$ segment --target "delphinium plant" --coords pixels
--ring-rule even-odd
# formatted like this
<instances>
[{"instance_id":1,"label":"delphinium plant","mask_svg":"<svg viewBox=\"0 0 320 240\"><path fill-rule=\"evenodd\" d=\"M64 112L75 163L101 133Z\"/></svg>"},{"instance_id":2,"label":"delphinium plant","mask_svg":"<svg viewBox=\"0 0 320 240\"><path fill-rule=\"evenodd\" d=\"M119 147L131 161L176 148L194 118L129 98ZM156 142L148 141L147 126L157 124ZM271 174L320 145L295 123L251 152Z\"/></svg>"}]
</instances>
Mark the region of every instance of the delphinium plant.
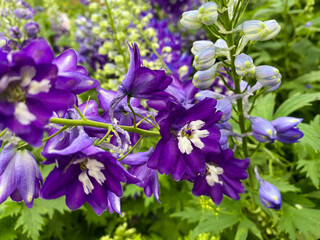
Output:
<instances>
[{"instance_id":1,"label":"delphinium plant","mask_svg":"<svg viewBox=\"0 0 320 240\"><path fill-rule=\"evenodd\" d=\"M146 197L153 197L160 202L159 181L160 174L177 182L187 183L191 193L199 199L199 204L174 214L196 224L188 238L200 237L207 238L211 234L224 239L258 239L317 238L320 234L314 226L320 210L305 208L305 198L296 194L286 194L282 197L280 191L285 193L299 190L285 181L275 181L269 176L282 175L286 181L294 178L292 164L283 156L284 144L296 143L304 136L298 125L304 119L287 116L291 112L290 103L282 104L274 114L276 91L281 85L282 75L276 67L265 65L255 65L253 59L245 53L248 47L258 41L264 42L277 36L281 28L275 20L241 20L249 0L209 1L192 10L183 13L180 22L182 26L192 31L202 28L206 31L208 40L195 41L191 50L194 56L193 65L196 72L189 78L191 66L186 59L181 66L167 56L177 44L176 59L182 59L180 39L170 32L166 22L158 22L144 9L129 1L106 0L101 3L90 3L88 8L97 12L86 24L97 24L90 29L99 35L99 54L108 56L102 61L111 60L115 70L109 78L118 77L121 81L116 92L106 79L100 82L89 76L87 69L78 64L78 56L74 50L69 49L56 56L46 40L37 36L14 50L0 46L0 137L1 141L0 164L0 204L9 198L16 202L23 201L28 208L32 208L38 198L49 200L64 197L66 206L74 211L87 203L98 216L107 211L122 215L120 199L123 195L123 184L141 187ZM97 99L82 99L78 95L96 89ZM125 31L136 33L135 41L126 40ZM40 171L39 158L42 165L49 165L45 173ZM36 232L27 233L35 240L38 236ZM119 21L119 15L128 17L127 21ZM20 219L16 226L28 225ZM130 227L125 234L135 236ZM139 42L147 46L140 51ZM266 154L271 158L266 161Z\"/></svg>"}]
</instances>

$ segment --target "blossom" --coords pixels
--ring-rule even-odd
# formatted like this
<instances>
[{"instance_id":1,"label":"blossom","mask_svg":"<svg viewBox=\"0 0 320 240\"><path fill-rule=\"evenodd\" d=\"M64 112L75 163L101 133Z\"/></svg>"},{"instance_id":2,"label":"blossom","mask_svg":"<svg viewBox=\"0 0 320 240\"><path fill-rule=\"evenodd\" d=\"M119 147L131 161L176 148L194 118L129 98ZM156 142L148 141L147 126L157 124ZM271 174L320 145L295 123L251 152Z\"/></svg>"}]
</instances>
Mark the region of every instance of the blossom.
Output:
<instances>
[{"instance_id":1,"label":"blossom","mask_svg":"<svg viewBox=\"0 0 320 240\"><path fill-rule=\"evenodd\" d=\"M121 161L122 164L125 164L130 166L129 170L127 171L142 181L140 183L139 181L136 185L144 188L145 195L150 198L152 194L153 194L155 198L159 201L159 189L158 174L156 170L152 169L147 166L147 161L153 151L153 148L150 148L149 151L145 152L141 152L130 154Z\"/></svg>"},{"instance_id":2,"label":"blossom","mask_svg":"<svg viewBox=\"0 0 320 240\"><path fill-rule=\"evenodd\" d=\"M207 2L200 6L198 12L198 17L199 21L206 25L210 25L216 22L219 15L218 11L218 5L214 2Z\"/></svg>"},{"instance_id":3,"label":"blossom","mask_svg":"<svg viewBox=\"0 0 320 240\"><path fill-rule=\"evenodd\" d=\"M69 91L59 87L56 83L58 72L57 66L52 63L54 55L52 50L48 44L44 39L37 39L32 41L26 46L19 51L10 53L0 52L0 66L1 70L0 75L0 121L20 138L35 146L40 146L42 142L43 128L48 122L54 111L66 110L75 103L75 96Z\"/></svg>"},{"instance_id":4,"label":"blossom","mask_svg":"<svg viewBox=\"0 0 320 240\"><path fill-rule=\"evenodd\" d=\"M40 193L41 197L45 199L53 199L66 195L66 204L71 210L75 210L81 207L86 201L90 205L97 214L101 215L107 208L111 213L115 211L121 215L120 202L119 198L123 195L121 182L134 183L140 182L137 178L127 172L110 153L100 150L97 148L90 147L75 154L66 156L57 157L57 163L55 167L50 173L46 179Z\"/></svg>"},{"instance_id":5,"label":"blossom","mask_svg":"<svg viewBox=\"0 0 320 240\"><path fill-rule=\"evenodd\" d=\"M42 176L37 163L35 159L30 152L24 149L22 150L17 150L15 144L7 144L3 149L0 154L0 204L6 200L10 196L12 200L17 201L23 200L28 208L32 208L34 198L39 198L39 191L43 181Z\"/></svg>"},{"instance_id":6,"label":"blossom","mask_svg":"<svg viewBox=\"0 0 320 240\"><path fill-rule=\"evenodd\" d=\"M244 193L245 189L240 180L248 177L246 170L250 163L248 158L242 160L234 158L234 153L230 149L226 149L220 153L212 154L208 154L206 158L206 170L205 174L200 175L196 176L193 187L192 192L195 196L205 195L211 197L211 198L215 204L219 204L222 200L224 194L233 199L238 200L239 198L239 193Z\"/></svg>"},{"instance_id":7,"label":"blossom","mask_svg":"<svg viewBox=\"0 0 320 240\"><path fill-rule=\"evenodd\" d=\"M266 41L271 39L275 37L279 32L281 28L278 23L274 20L269 20L264 22L257 20L251 20L249 21L245 21L242 25L242 29L244 33L246 38L253 41Z\"/></svg>"},{"instance_id":8,"label":"blossom","mask_svg":"<svg viewBox=\"0 0 320 240\"><path fill-rule=\"evenodd\" d=\"M275 128L273 126L268 120L258 117L249 117L249 119L251 122L252 126L252 130L254 138L261 142L269 142L273 143L276 139L276 136L277 132Z\"/></svg>"},{"instance_id":9,"label":"blossom","mask_svg":"<svg viewBox=\"0 0 320 240\"><path fill-rule=\"evenodd\" d=\"M293 143L298 142L299 139L303 137L303 132L301 132L297 126L304 119L299 118L287 117L281 117L272 121L271 123L276 130L277 132L277 140L284 143Z\"/></svg>"},{"instance_id":10,"label":"blossom","mask_svg":"<svg viewBox=\"0 0 320 240\"><path fill-rule=\"evenodd\" d=\"M272 209L280 210L281 206L281 194L279 190L275 186L268 182L263 180L260 176L258 172L257 168L256 166L254 170L255 172L256 178L257 178L260 184L259 191L259 198L262 204L266 207Z\"/></svg>"},{"instance_id":11,"label":"blossom","mask_svg":"<svg viewBox=\"0 0 320 240\"><path fill-rule=\"evenodd\" d=\"M255 71L255 66L251 57L243 53L237 56L236 56L234 64L235 64L236 69L236 73L240 76L247 77L251 77L254 75Z\"/></svg>"},{"instance_id":12,"label":"blossom","mask_svg":"<svg viewBox=\"0 0 320 240\"><path fill-rule=\"evenodd\" d=\"M175 180L188 179L194 179L198 174L202 174L206 171L205 154L211 152L220 152L220 144L219 146L220 133L218 129L213 125L220 120L222 114L219 110L217 113L215 107L216 100L207 98L188 109L186 109L180 105L169 101L166 108L160 111L156 119L160 126L161 139L157 144L155 150L148 160L147 166L151 168L156 169L161 173L169 174L170 173Z\"/></svg>"},{"instance_id":13,"label":"blossom","mask_svg":"<svg viewBox=\"0 0 320 240\"><path fill-rule=\"evenodd\" d=\"M182 15L182 19L180 21L181 25L188 29L195 30L200 29L203 24L198 19L198 10L193 10L185 12Z\"/></svg>"}]
</instances>

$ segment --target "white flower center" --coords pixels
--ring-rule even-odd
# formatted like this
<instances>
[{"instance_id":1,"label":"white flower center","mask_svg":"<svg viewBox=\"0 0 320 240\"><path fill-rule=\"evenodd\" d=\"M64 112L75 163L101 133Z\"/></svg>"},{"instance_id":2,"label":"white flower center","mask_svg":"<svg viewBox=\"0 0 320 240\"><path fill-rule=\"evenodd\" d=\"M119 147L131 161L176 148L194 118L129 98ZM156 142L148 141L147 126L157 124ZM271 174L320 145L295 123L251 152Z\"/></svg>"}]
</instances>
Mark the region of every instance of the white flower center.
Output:
<instances>
[{"instance_id":1,"label":"white flower center","mask_svg":"<svg viewBox=\"0 0 320 240\"><path fill-rule=\"evenodd\" d=\"M200 120L195 120L197 121L193 121L188 124L187 124L179 131L178 136L178 147L182 153L190 154L192 152L193 148L192 144L191 143L198 148L201 149L205 146L204 145L200 138L204 138L208 136L209 132L206 130L198 130L203 127L205 123L204 122Z\"/></svg>"},{"instance_id":2,"label":"white flower center","mask_svg":"<svg viewBox=\"0 0 320 240\"><path fill-rule=\"evenodd\" d=\"M207 166L207 171L208 175L206 176L206 180L208 184L210 187L214 186L215 183L218 183L222 185L224 183L221 181L219 181L219 179L218 175L220 175L224 172L222 168L214 166L215 165L206 164Z\"/></svg>"},{"instance_id":3,"label":"white flower center","mask_svg":"<svg viewBox=\"0 0 320 240\"><path fill-rule=\"evenodd\" d=\"M46 79L44 79L39 82L34 80L33 79L30 83L28 91L29 94L36 95L40 93L41 92L46 92L46 93L50 91L51 85L50 80Z\"/></svg>"},{"instance_id":4,"label":"white flower center","mask_svg":"<svg viewBox=\"0 0 320 240\"><path fill-rule=\"evenodd\" d=\"M86 169L79 175L78 179L83 185L83 189L86 194L90 194L94 188L94 187L90 179L87 174L87 173L92 177L101 185L105 182L106 178L102 172L100 171L104 169L105 169L104 165L100 162L94 159L87 159L87 161L84 166Z\"/></svg>"},{"instance_id":5,"label":"white flower center","mask_svg":"<svg viewBox=\"0 0 320 240\"><path fill-rule=\"evenodd\" d=\"M32 121L36 120L36 116L31 113L25 103L21 102L19 102L15 104L15 110L14 115L17 120L23 125L27 125L31 123Z\"/></svg>"}]
</instances>

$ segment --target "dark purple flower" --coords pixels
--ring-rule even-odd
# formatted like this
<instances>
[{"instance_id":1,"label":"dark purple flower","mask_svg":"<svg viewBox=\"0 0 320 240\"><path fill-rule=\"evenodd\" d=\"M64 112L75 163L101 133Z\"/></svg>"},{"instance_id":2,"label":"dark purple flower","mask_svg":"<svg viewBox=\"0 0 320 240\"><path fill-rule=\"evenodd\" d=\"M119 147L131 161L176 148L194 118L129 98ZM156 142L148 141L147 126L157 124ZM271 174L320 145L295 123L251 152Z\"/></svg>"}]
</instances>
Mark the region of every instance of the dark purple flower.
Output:
<instances>
[{"instance_id":1,"label":"dark purple flower","mask_svg":"<svg viewBox=\"0 0 320 240\"><path fill-rule=\"evenodd\" d=\"M195 196L199 196L204 195L211 197L211 198L215 204L219 204L222 200L224 194L233 199L238 200L239 198L239 193L244 193L245 189L240 180L248 177L246 170L250 164L249 159L244 159L242 160L234 158L234 154L229 148L217 154L208 154L206 160L206 171L204 175L200 175L196 177L192 191Z\"/></svg>"},{"instance_id":2,"label":"dark purple flower","mask_svg":"<svg viewBox=\"0 0 320 240\"><path fill-rule=\"evenodd\" d=\"M156 119L160 126L161 138L156 147L154 152L148 160L148 167L156 169L161 173L169 174L170 173L175 180L187 179L192 181L198 174L203 175L206 171L205 156L208 153L219 153L221 150L219 143L220 131L213 125L220 120L222 114L220 111L216 112L216 100L207 98L188 109L186 109L180 105L169 101L166 108L160 111Z\"/></svg>"},{"instance_id":3,"label":"dark purple flower","mask_svg":"<svg viewBox=\"0 0 320 240\"><path fill-rule=\"evenodd\" d=\"M41 197L45 199L53 199L66 195L66 204L71 210L75 210L81 207L86 202L88 202L95 212L100 216L107 208L111 213L115 211L121 215L120 202L119 197L123 195L121 182L132 183L137 183L139 180L125 170L110 153L99 150L99 149L91 147L75 154L57 158L58 163L48 176L41 190Z\"/></svg>"},{"instance_id":4,"label":"dark purple flower","mask_svg":"<svg viewBox=\"0 0 320 240\"><path fill-rule=\"evenodd\" d=\"M88 76L88 71L84 67L77 65L77 55L73 49L68 49L51 62L56 65L58 69L58 75L57 84L60 88L69 90L77 94L79 94L89 90L95 88L99 85L98 81L93 79Z\"/></svg>"},{"instance_id":5,"label":"dark purple flower","mask_svg":"<svg viewBox=\"0 0 320 240\"><path fill-rule=\"evenodd\" d=\"M125 164L130 166L129 173L130 173L142 181L135 184L138 186L144 188L145 196L150 197L151 197L152 193L159 203L159 189L158 174L156 170L152 169L147 166L147 161L153 151L153 148L150 148L149 151L145 152L141 152L130 154L121 161L122 164Z\"/></svg>"},{"instance_id":6,"label":"dark purple flower","mask_svg":"<svg viewBox=\"0 0 320 240\"><path fill-rule=\"evenodd\" d=\"M301 132L297 126L303 119L296 118L290 117L281 117L272 121L271 123L275 129L277 133L277 140L284 143L292 143L299 142L297 141L304 136L303 132Z\"/></svg>"},{"instance_id":7,"label":"dark purple flower","mask_svg":"<svg viewBox=\"0 0 320 240\"><path fill-rule=\"evenodd\" d=\"M272 209L280 210L282 201L281 200L281 194L279 190L273 185L268 182L261 179L257 169L257 167L254 168L256 177L260 184L259 191L259 197L262 204L266 207Z\"/></svg>"},{"instance_id":8,"label":"dark purple flower","mask_svg":"<svg viewBox=\"0 0 320 240\"><path fill-rule=\"evenodd\" d=\"M12 200L17 201L23 200L28 208L32 208L34 198L38 198L39 196L40 187L43 181L42 176L37 163L31 153L26 150L17 150L15 144L7 144L1 152L0 155L0 204L6 200L10 196Z\"/></svg>"},{"instance_id":9,"label":"dark purple flower","mask_svg":"<svg viewBox=\"0 0 320 240\"><path fill-rule=\"evenodd\" d=\"M118 90L117 94L110 105L109 113L112 121L113 119L114 110L118 103L127 96L131 97L147 99L165 99L172 96L164 91L169 85L172 81L172 78L167 76L163 70L152 70L148 68L142 66L142 63L138 47L135 42L131 47L128 43L130 54L130 62L129 69Z\"/></svg>"},{"instance_id":10,"label":"dark purple flower","mask_svg":"<svg viewBox=\"0 0 320 240\"><path fill-rule=\"evenodd\" d=\"M22 36L22 34L19 28L17 27L11 27L10 30L10 34L12 38L16 39L20 39Z\"/></svg>"},{"instance_id":11,"label":"dark purple flower","mask_svg":"<svg viewBox=\"0 0 320 240\"><path fill-rule=\"evenodd\" d=\"M66 110L75 103L75 96L68 90L62 88L56 84L58 72L57 66L52 63L54 55L52 50L48 44L44 39L38 39L32 41L25 47L19 51L6 54L1 52L0 73L0 121L13 132L22 139L35 146L40 146L42 143L43 128L48 123L53 111ZM7 56L6 58L1 56Z\"/></svg>"}]
</instances>

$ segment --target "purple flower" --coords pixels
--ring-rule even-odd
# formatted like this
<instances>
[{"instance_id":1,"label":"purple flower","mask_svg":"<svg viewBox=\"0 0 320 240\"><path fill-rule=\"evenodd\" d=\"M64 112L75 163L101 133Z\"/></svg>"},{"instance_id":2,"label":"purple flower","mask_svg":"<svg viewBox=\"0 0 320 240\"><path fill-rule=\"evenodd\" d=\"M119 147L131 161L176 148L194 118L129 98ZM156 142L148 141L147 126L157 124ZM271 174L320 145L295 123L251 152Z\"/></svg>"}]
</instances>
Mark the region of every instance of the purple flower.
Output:
<instances>
[{"instance_id":1,"label":"purple flower","mask_svg":"<svg viewBox=\"0 0 320 240\"><path fill-rule=\"evenodd\" d=\"M256 177L260 184L259 191L259 197L262 204L266 207L272 209L280 210L281 206L281 194L279 190L273 185L268 182L261 179L257 169L257 167L254 168Z\"/></svg>"},{"instance_id":2,"label":"purple flower","mask_svg":"<svg viewBox=\"0 0 320 240\"><path fill-rule=\"evenodd\" d=\"M15 39L20 39L22 36L22 34L19 28L17 27L11 27L10 30L10 36Z\"/></svg>"},{"instance_id":3,"label":"purple flower","mask_svg":"<svg viewBox=\"0 0 320 240\"><path fill-rule=\"evenodd\" d=\"M192 180L199 174L204 174L206 170L205 157L205 153L216 152L220 152L220 144L219 146L220 133L218 129L213 125L220 120L222 114L220 111L216 112L216 100L207 98L187 110L182 106L172 102L168 102L166 108L160 111L156 119L160 126L161 139L156 146L155 150L148 160L148 167L156 169L161 173L169 174L170 173L175 180L187 179Z\"/></svg>"},{"instance_id":4,"label":"purple flower","mask_svg":"<svg viewBox=\"0 0 320 240\"><path fill-rule=\"evenodd\" d=\"M140 152L128 155L128 156L121 161L122 164L125 164L130 166L129 173L130 173L135 176L142 181L136 184L136 185L144 188L145 196L150 197L151 197L152 193L159 203L159 188L158 175L157 171L148 167L147 166L147 161L153 151L153 148L150 148L149 151L145 152Z\"/></svg>"},{"instance_id":5,"label":"purple flower","mask_svg":"<svg viewBox=\"0 0 320 240\"><path fill-rule=\"evenodd\" d=\"M40 29L39 25L38 24L38 23L31 21L33 22L29 22L24 25L24 29L26 30L28 38L32 38L30 39L36 38L38 33L39 33Z\"/></svg>"},{"instance_id":6,"label":"purple flower","mask_svg":"<svg viewBox=\"0 0 320 240\"><path fill-rule=\"evenodd\" d=\"M1 152L0 155L0 204L6 200L10 196L12 200L19 201L23 200L28 208L32 208L34 198L39 198L39 191L43 181L42 176L37 163L31 153L26 150L17 150L15 144L7 144Z\"/></svg>"},{"instance_id":7,"label":"purple flower","mask_svg":"<svg viewBox=\"0 0 320 240\"><path fill-rule=\"evenodd\" d=\"M134 183L140 182L139 180L125 170L110 153L102 151L96 148L88 148L76 154L66 156L56 157L58 163L48 176L41 190L41 197L45 199L53 199L66 195L66 204L71 210L75 210L81 207L86 201L90 205L97 214L101 215L107 208L111 214L115 211L121 215L120 202L119 196L120 198L122 195L122 189L121 182Z\"/></svg>"},{"instance_id":8,"label":"purple flower","mask_svg":"<svg viewBox=\"0 0 320 240\"><path fill-rule=\"evenodd\" d=\"M297 141L304 136L303 132L301 132L297 126L303 119L296 118L290 117L281 117L272 121L271 123L277 132L277 140L284 143L292 143L299 142Z\"/></svg>"},{"instance_id":9,"label":"purple flower","mask_svg":"<svg viewBox=\"0 0 320 240\"><path fill-rule=\"evenodd\" d=\"M89 90L95 88L99 85L98 81L93 79L88 76L88 71L84 67L77 65L77 55L73 49L68 49L52 61L58 68L58 75L57 84L60 88L69 90L75 93L75 94L79 94Z\"/></svg>"},{"instance_id":10,"label":"purple flower","mask_svg":"<svg viewBox=\"0 0 320 240\"><path fill-rule=\"evenodd\" d=\"M35 146L40 146L42 143L43 128L48 123L53 111L66 110L75 103L75 96L68 91L56 84L58 69L52 62L54 55L52 50L48 44L44 39L38 39L32 41L25 47L19 51L7 54L0 51L0 70L0 121L13 132L22 139Z\"/></svg>"},{"instance_id":11,"label":"purple flower","mask_svg":"<svg viewBox=\"0 0 320 240\"><path fill-rule=\"evenodd\" d=\"M208 154L206 160L206 170L205 174L199 175L195 178L194 184L192 192L195 196L199 196L204 195L211 197L211 198L215 204L219 204L222 200L224 194L233 199L238 200L239 198L239 193L244 193L245 189L240 180L248 177L246 170L250 164L249 159L244 159L242 160L234 158L234 154L229 148L217 154Z\"/></svg>"},{"instance_id":12,"label":"purple flower","mask_svg":"<svg viewBox=\"0 0 320 240\"><path fill-rule=\"evenodd\" d=\"M110 104L109 115L110 113L111 120L113 120L113 113L116 106L121 100L127 96L132 97L147 99L165 99L172 96L164 91L169 85L172 81L171 77L166 76L165 71L161 70L152 70L148 68L142 66L142 64L138 46L135 42L132 46L128 45L130 52L130 62L129 69L118 90L117 94Z\"/></svg>"},{"instance_id":13,"label":"purple flower","mask_svg":"<svg viewBox=\"0 0 320 240\"><path fill-rule=\"evenodd\" d=\"M277 138L276 134L277 134L276 130L273 126L268 120L258 117L250 117L249 119L251 122L252 126L252 130L254 138L261 142L269 142L273 143Z\"/></svg>"}]
</instances>

